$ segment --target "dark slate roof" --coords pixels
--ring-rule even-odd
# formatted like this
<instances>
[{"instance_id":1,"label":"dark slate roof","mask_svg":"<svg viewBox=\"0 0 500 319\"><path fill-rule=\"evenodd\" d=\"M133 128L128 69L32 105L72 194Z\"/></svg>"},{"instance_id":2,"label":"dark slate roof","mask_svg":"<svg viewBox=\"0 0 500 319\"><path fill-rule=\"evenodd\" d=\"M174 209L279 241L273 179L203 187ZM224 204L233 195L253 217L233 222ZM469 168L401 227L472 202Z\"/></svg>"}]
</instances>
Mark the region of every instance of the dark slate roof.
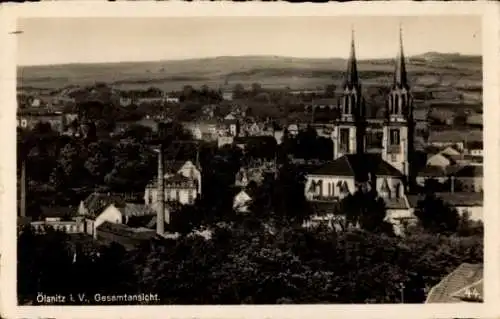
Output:
<instances>
[{"instance_id":1,"label":"dark slate roof","mask_svg":"<svg viewBox=\"0 0 500 319\"><path fill-rule=\"evenodd\" d=\"M177 173L187 161L177 160L166 160L164 164L164 172L166 173L170 172L171 173Z\"/></svg>"},{"instance_id":2,"label":"dark slate roof","mask_svg":"<svg viewBox=\"0 0 500 319\"><path fill-rule=\"evenodd\" d=\"M40 207L41 211L41 217L45 218L48 217L53 217L68 218L75 217L77 214L77 207L65 206L42 206Z\"/></svg>"},{"instance_id":3,"label":"dark slate roof","mask_svg":"<svg viewBox=\"0 0 500 319\"><path fill-rule=\"evenodd\" d=\"M119 196L100 193L92 193L82 202L87 210L88 208L88 214L94 217L101 213L105 208L112 204L113 204L118 208L125 207L125 201Z\"/></svg>"},{"instance_id":4,"label":"dark slate roof","mask_svg":"<svg viewBox=\"0 0 500 319\"><path fill-rule=\"evenodd\" d=\"M354 170L361 178L366 179L368 173L374 174L377 176L386 176L403 177L402 173L395 168L387 162L383 160L380 154L364 154L362 155L354 154L352 155L347 155L349 162L351 166Z\"/></svg>"},{"instance_id":5,"label":"dark slate roof","mask_svg":"<svg viewBox=\"0 0 500 319\"><path fill-rule=\"evenodd\" d=\"M149 229L145 228L136 228L130 227L124 224L117 224L106 221L97 227L98 232L106 232L111 234L138 240L147 240L152 238L156 234L154 230Z\"/></svg>"},{"instance_id":6,"label":"dark slate roof","mask_svg":"<svg viewBox=\"0 0 500 319\"><path fill-rule=\"evenodd\" d=\"M354 173L346 156L343 156L339 158L322 166L318 169L312 172L313 175L324 175L339 176L343 176L354 177Z\"/></svg>"},{"instance_id":7,"label":"dark slate roof","mask_svg":"<svg viewBox=\"0 0 500 319\"><path fill-rule=\"evenodd\" d=\"M183 183L190 182L191 180L191 179L181 174L176 174L165 178L165 183L169 184L170 183Z\"/></svg>"},{"instance_id":8,"label":"dark slate roof","mask_svg":"<svg viewBox=\"0 0 500 319\"><path fill-rule=\"evenodd\" d=\"M118 209L122 212L124 216L129 216L127 217L134 216L152 215L156 214L152 207L142 204L130 203L126 203L124 207Z\"/></svg>"},{"instance_id":9,"label":"dark slate roof","mask_svg":"<svg viewBox=\"0 0 500 319\"><path fill-rule=\"evenodd\" d=\"M435 196L442 199L445 203L455 207L460 206L464 207L481 206L483 205L483 193L475 192L444 192L440 193L435 193ZM419 201L425 199L425 195L422 194L418 195L408 195L407 197L411 207L417 207Z\"/></svg>"},{"instance_id":10,"label":"dark slate roof","mask_svg":"<svg viewBox=\"0 0 500 319\"><path fill-rule=\"evenodd\" d=\"M353 154L349 155L346 155L324 165L310 174L315 175L344 176L353 177L358 181L366 181L368 178L368 174L372 174L376 176L389 176L402 177L402 174L395 168L381 158L380 154Z\"/></svg>"},{"instance_id":11,"label":"dark slate roof","mask_svg":"<svg viewBox=\"0 0 500 319\"><path fill-rule=\"evenodd\" d=\"M483 177L483 166L481 165L469 165L464 167L457 170L454 174L457 177Z\"/></svg>"},{"instance_id":12,"label":"dark slate roof","mask_svg":"<svg viewBox=\"0 0 500 319\"><path fill-rule=\"evenodd\" d=\"M459 302L459 299L455 296L465 287L477 284L483 280L483 264L475 264L463 263L458 268L442 279L440 283L439 283L431 289L427 297L426 303L452 303Z\"/></svg>"},{"instance_id":13,"label":"dark slate roof","mask_svg":"<svg viewBox=\"0 0 500 319\"><path fill-rule=\"evenodd\" d=\"M126 224L130 227L141 227L150 228L149 226L156 217L156 215L145 215L141 216L132 216L127 220Z\"/></svg>"},{"instance_id":14,"label":"dark slate roof","mask_svg":"<svg viewBox=\"0 0 500 319\"><path fill-rule=\"evenodd\" d=\"M469 141L468 143L467 141L466 147L469 149L483 149L483 141Z\"/></svg>"},{"instance_id":15,"label":"dark slate roof","mask_svg":"<svg viewBox=\"0 0 500 319\"><path fill-rule=\"evenodd\" d=\"M426 166L418 172L418 176L421 177L445 177L447 176L447 172L445 168L438 166Z\"/></svg>"}]
</instances>

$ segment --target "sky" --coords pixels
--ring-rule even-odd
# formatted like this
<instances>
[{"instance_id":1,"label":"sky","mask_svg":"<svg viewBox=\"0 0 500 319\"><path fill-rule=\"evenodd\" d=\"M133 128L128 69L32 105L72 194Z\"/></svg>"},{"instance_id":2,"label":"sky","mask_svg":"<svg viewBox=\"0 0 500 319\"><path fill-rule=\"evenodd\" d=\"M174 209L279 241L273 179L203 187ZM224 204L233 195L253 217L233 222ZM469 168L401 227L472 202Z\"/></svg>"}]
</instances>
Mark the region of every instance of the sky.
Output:
<instances>
[{"instance_id":1,"label":"sky","mask_svg":"<svg viewBox=\"0 0 500 319\"><path fill-rule=\"evenodd\" d=\"M390 17L344 17L189 17L143 18L28 18L18 19L18 29L24 32L18 36L18 65L39 65L73 63L173 60L222 56L267 55L312 58L344 58L348 56L352 28L355 32L357 58L393 58L397 52L400 25L403 31L405 55L415 55L431 51L481 55L481 20L479 16L440 16Z\"/></svg>"}]
</instances>

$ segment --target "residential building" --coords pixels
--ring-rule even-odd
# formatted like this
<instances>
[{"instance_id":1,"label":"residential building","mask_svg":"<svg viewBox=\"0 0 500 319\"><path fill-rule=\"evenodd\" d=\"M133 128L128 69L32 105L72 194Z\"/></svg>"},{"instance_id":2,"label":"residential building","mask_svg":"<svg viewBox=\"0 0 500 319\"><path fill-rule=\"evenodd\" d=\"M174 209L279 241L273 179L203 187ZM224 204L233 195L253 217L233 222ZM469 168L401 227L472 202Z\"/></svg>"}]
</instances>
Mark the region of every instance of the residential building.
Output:
<instances>
[{"instance_id":1,"label":"residential building","mask_svg":"<svg viewBox=\"0 0 500 319\"><path fill-rule=\"evenodd\" d=\"M230 101L232 101L234 96L233 91L224 91L223 90L222 95L223 100Z\"/></svg>"},{"instance_id":2,"label":"residential building","mask_svg":"<svg viewBox=\"0 0 500 319\"><path fill-rule=\"evenodd\" d=\"M483 142L481 141L471 141L466 144L466 150L469 155L473 157L483 157Z\"/></svg>"},{"instance_id":3,"label":"residential building","mask_svg":"<svg viewBox=\"0 0 500 319\"><path fill-rule=\"evenodd\" d=\"M468 165L459 168L455 170L452 174L456 181L456 188L462 191L467 192L483 192L483 165Z\"/></svg>"},{"instance_id":4,"label":"residential building","mask_svg":"<svg viewBox=\"0 0 500 319\"><path fill-rule=\"evenodd\" d=\"M416 179L416 184L419 186L424 187L431 181L435 182L439 184L443 187L449 181L449 177L447 169L450 166L445 166L437 165L433 166L429 165L420 170L417 174Z\"/></svg>"},{"instance_id":5,"label":"residential building","mask_svg":"<svg viewBox=\"0 0 500 319\"><path fill-rule=\"evenodd\" d=\"M439 148L451 146L455 148L460 151L463 151L465 146L464 139L462 136L457 134L453 135L449 134L442 134L441 132L437 131L438 132L431 131L428 140L428 144Z\"/></svg>"},{"instance_id":6,"label":"residential building","mask_svg":"<svg viewBox=\"0 0 500 319\"><path fill-rule=\"evenodd\" d=\"M233 200L233 210L240 213L245 213L249 212L250 205L252 201L252 197L249 194L248 190L246 190L242 189L238 194L236 194Z\"/></svg>"},{"instance_id":7,"label":"residential building","mask_svg":"<svg viewBox=\"0 0 500 319\"><path fill-rule=\"evenodd\" d=\"M452 272L443 278L438 284L431 288L426 299L426 303L448 303L471 302L483 302L484 298L483 285L483 264L477 264L463 263Z\"/></svg>"},{"instance_id":8,"label":"residential building","mask_svg":"<svg viewBox=\"0 0 500 319\"><path fill-rule=\"evenodd\" d=\"M200 140L213 141L217 140L218 135L219 131L219 123L214 120L205 120L207 121L187 122L182 123L183 127L188 131L189 131L195 140Z\"/></svg>"},{"instance_id":9,"label":"residential building","mask_svg":"<svg viewBox=\"0 0 500 319\"><path fill-rule=\"evenodd\" d=\"M221 148L226 145L232 145L234 141L234 137L232 136L219 136L217 139L217 144L219 148Z\"/></svg>"},{"instance_id":10,"label":"residential building","mask_svg":"<svg viewBox=\"0 0 500 319\"><path fill-rule=\"evenodd\" d=\"M469 125L478 127L482 127L483 125L483 114L479 114L475 113L476 114L469 114L471 115L467 116L466 123Z\"/></svg>"},{"instance_id":11,"label":"residential building","mask_svg":"<svg viewBox=\"0 0 500 319\"><path fill-rule=\"evenodd\" d=\"M39 123L48 123L54 131L61 133L65 130L66 123L64 114L60 112L49 112L41 110L40 111L28 110L18 111L17 118L17 126L24 129L32 129Z\"/></svg>"},{"instance_id":12,"label":"residential building","mask_svg":"<svg viewBox=\"0 0 500 319\"><path fill-rule=\"evenodd\" d=\"M41 206L41 214L39 219L31 221L30 224L34 231L38 233L44 233L50 228L54 230L61 231L71 234L84 232L84 221L82 217L77 215L77 209L72 207L53 207Z\"/></svg>"},{"instance_id":13,"label":"residential building","mask_svg":"<svg viewBox=\"0 0 500 319\"><path fill-rule=\"evenodd\" d=\"M440 167L444 169L452 165L456 164L456 162L451 156L440 152L436 154L429 156L427 160L426 165L432 167Z\"/></svg>"},{"instance_id":14,"label":"residential building","mask_svg":"<svg viewBox=\"0 0 500 319\"><path fill-rule=\"evenodd\" d=\"M170 95L166 95L165 100L165 102L173 104L177 104L180 103L180 98L178 96Z\"/></svg>"},{"instance_id":15,"label":"residential building","mask_svg":"<svg viewBox=\"0 0 500 319\"><path fill-rule=\"evenodd\" d=\"M190 161L167 161L164 164L165 169L164 180L164 200L167 202L178 202L184 205L189 204L194 204L195 201L201 193L201 169ZM158 201L158 192L157 179L155 179L146 186L144 200L147 205L151 205Z\"/></svg>"},{"instance_id":16,"label":"residential building","mask_svg":"<svg viewBox=\"0 0 500 319\"><path fill-rule=\"evenodd\" d=\"M89 235L96 237L96 230L102 223L107 222L118 224L126 224L130 217L155 215L156 213L153 207L146 205L126 202L121 198L117 196L93 193L80 203L79 211L80 215L85 218L85 232Z\"/></svg>"}]
</instances>

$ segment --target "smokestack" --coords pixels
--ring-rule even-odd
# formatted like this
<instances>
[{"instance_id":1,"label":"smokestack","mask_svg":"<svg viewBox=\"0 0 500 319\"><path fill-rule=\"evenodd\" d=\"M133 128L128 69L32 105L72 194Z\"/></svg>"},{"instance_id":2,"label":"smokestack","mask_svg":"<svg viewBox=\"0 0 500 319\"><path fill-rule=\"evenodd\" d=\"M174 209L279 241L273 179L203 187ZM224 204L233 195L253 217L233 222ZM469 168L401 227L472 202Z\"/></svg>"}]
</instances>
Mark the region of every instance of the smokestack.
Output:
<instances>
[{"instance_id":1,"label":"smokestack","mask_svg":"<svg viewBox=\"0 0 500 319\"><path fill-rule=\"evenodd\" d=\"M161 145L159 149L158 163L157 192L158 209L157 216L157 234L162 235L164 234L165 212L164 189L164 183L163 160L163 145Z\"/></svg>"},{"instance_id":2,"label":"smokestack","mask_svg":"<svg viewBox=\"0 0 500 319\"><path fill-rule=\"evenodd\" d=\"M22 164L21 171L21 183L20 188L21 186L20 203L20 217L25 217L26 215L26 172L25 161L23 160L21 166Z\"/></svg>"}]
</instances>

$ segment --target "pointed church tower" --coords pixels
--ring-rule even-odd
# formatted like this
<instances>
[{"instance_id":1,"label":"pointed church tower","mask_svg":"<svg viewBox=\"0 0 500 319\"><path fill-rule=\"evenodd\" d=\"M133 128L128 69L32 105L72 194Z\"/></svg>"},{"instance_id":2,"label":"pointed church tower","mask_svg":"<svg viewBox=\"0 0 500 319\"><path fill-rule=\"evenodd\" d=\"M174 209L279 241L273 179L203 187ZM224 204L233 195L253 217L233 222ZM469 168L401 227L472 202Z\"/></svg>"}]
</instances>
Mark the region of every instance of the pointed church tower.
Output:
<instances>
[{"instance_id":1,"label":"pointed church tower","mask_svg":"<svg viewBox=\"0 0 500 319\"><path fill-rule=\"evenodd\" d=\"M400 171L406 176L410 175L409 161L412 145L413 147L413 108L412 104L413 102L408 81L403 47L402 31L400 27L399 36L399 51L395 63L395 69L392 86L387 98L386 105L386 119L383 131L383 159Z\"/></svg>"},{"instance_id":2,"label":"pointed church tower","mask_svg":"<svg viewBox=\"0 0 500 319\"><path fill-rule=\"evenodd\" d=\"M351 45L345 78L345 80L342 86L343 91L339 102L340 118L332 133L333 148L334 150L333 158L335 159L347 154L360 153L364 153L365 117L365 106L361 91L361 85L359 79L355 49L354 31L352 31Z\"/></svg>"}]
</instances>

